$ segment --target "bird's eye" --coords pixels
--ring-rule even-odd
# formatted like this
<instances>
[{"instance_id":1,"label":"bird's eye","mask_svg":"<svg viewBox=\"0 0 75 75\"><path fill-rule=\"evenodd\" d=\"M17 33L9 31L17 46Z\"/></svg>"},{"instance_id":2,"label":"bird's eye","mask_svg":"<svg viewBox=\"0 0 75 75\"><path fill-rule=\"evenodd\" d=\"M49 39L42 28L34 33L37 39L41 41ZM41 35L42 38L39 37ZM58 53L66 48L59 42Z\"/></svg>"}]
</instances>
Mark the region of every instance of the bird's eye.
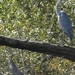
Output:
<instances>
[{"instance_id":1,"label":"bird's eye","mask_svg":"<svg viewBox=\"0 0 75 75\"><path fill-rule=\"evenodd\" d=\"M61 13L58 14L61 15Z\"/></svg>"}]
</instances>

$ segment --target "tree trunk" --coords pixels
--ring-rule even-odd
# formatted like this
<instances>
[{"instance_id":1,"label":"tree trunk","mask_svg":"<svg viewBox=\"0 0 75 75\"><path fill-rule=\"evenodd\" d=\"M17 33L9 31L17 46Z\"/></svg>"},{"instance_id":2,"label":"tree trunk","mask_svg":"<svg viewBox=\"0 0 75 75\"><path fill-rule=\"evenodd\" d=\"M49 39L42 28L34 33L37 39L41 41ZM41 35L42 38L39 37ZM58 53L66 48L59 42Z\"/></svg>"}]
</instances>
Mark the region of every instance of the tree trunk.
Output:
<instances>
[{"instance_id":1,"label":"tree trunk","mask_svg":"<svg viewBox=\"0 0 75 75\"><path fill-rule=\"evenodd\" d=\"M75 48L72 48L67 46L61 47L57 45L52 45L47 43L33 42L24 41L20 40L7 37L3 36L0 36L0 45L5 46L7 46L20 49L24 50L22 49L26 50L25 49L30 51L35 52L43 53L52 55L65 58L72 61L75 61Z\"/></svg>"}]
</instances>

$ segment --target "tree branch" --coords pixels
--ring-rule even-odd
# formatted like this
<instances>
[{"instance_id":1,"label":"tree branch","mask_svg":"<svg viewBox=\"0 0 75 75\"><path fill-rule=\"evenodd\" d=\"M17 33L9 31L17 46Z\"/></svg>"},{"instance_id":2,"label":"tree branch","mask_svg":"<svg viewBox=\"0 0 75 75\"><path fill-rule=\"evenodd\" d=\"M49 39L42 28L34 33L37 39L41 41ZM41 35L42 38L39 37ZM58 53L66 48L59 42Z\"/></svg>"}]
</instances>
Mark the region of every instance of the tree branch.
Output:
<instances>
[{"instance_id":1,"label":"tree branch","mask_svg":"<svg viewBox=\"0 0 75 75\"><path fill-rule=\"evenodd\" d=\"M21 50L26 49L30 51L42 53L50 54L56 56L62 57L68 59L72 61L75 61L75 48L67 47L68 46L62 47L58 46L49 44L47 43L43 43L33 42L29 42L15 39L3 36L0 36L0 45L5 46L7 46L20 49L23 49Z\"/></svg>"}]
</instances>

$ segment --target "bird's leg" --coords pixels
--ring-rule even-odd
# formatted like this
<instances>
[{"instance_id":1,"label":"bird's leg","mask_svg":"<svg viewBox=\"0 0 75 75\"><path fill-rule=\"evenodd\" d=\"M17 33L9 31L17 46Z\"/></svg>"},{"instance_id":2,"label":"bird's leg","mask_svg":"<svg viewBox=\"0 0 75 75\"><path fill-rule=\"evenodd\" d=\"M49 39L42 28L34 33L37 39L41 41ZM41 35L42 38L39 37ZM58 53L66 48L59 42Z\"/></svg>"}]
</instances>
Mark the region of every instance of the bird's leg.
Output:
<instances>
[{"instance_id":1,"label":"bird's leg","mask_svg":"<svg viewBox=\"0 0 75 75\"><path fill-rule=\"evenodd\" d=\"M62 38L60 39L62 39L61 43L61 47L65 46L64 45L64 30L62 33Z\"/></svg>"},{"instance_id":2,"label":"bird's leg","mask_svg":"<svg viewBox=\"0 0 75 75\"><path fill-rule=\"evenodd\" d=\"M64 30L62 33L62 43L64 47Z\"/></svg>"}]
</instances>

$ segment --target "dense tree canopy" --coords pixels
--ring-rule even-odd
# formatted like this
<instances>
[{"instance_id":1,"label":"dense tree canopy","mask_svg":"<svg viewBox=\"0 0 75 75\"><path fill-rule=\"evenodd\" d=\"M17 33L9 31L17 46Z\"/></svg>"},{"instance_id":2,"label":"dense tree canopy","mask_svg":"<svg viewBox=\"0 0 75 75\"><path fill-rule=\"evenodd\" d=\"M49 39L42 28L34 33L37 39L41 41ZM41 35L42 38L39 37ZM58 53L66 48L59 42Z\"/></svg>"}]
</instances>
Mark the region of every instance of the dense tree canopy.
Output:
<instances>
[{"instance_id":1,"label":"dense tree canopy","mask_svg":"<svg viewBox=\"0 0 75 75\"><path fill-rule=\"evenodd\" d=\"M58 44L60 45L61 43L61 37L62 39L61 32L62 32L59 28L57 20L57 16L55 10L57 0L0 0L0 34L6 36L8 36L14 38L25 40L31 41L35 41L47 43ZM9 70L9 65L8 61L11 59L13 59L16 65L17 65L21 72L30 74L31 75L68 75L72 74L71 75L75 74L75 63L73 62L62 58L54 57L50 55L39 53L27 51L23 51L16 49L4 46L0 46L0 75L11 75L10 71ZM75 0L62 0L62 3L59 8L61 9L59 10L64 10L68 15L70 18L72 22L73 32L74 35L75 31L75 12ZM74 37L72 41L70 41L68 37L66 35L64 36L65 40L65 45L68 46L75 47L75 42ZM24 70L25 67L25 72Z\"/></svg>"}]
</instances>

